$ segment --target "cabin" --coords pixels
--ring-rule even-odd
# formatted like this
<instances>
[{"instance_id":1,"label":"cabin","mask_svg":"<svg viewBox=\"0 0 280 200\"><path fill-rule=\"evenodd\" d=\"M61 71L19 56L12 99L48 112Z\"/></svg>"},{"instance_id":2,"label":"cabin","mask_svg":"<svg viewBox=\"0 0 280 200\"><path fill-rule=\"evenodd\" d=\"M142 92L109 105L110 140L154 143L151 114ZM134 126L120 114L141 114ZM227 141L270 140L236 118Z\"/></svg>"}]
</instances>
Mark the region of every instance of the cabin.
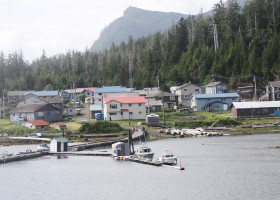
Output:
<instances>
[{"instance_id":1,"label":"cabin","mask_svg":"<svg viewBox=\"0 0 280 200\"><path fill-rule=\"evenodd\" d=\"M279 116L280 112L280 101L257 101L253 102L233 102L231 106L231 114L233 118L251 118L266 117Z\"/></svg>"},{"instance_id":2,"label":"cabin","mask_svg":"<svg viewBox=\"0 0 280 200\"><path fill-rule=\"evenodd\" d=\"M25 122L25 126L28 128L42 131L48 130L50 127L49 123L43 120L36 120L32 121L29 121Z\"/></svg>"},{"instance_id":3,"label":"cabin","mask_svg":"<svg viewBox=\"0 0 280 200\"><path fill-rule=\"evenodd\" d=\"M68 150L68 140L65 138L53 138L50 143L50 152L67 152Z\"/></svg>"},{"instance_id":4,"label":"cabin","mask_svg":"<svg viewBox=\"0 0 280 200\"><path fill-rule=\"evenodd\" d=\"M65 124L62 122L58 122L53 125L54 127L54 129L59 130L65 130L66 128L66 124Z\"/></svg>"}]
</instances>

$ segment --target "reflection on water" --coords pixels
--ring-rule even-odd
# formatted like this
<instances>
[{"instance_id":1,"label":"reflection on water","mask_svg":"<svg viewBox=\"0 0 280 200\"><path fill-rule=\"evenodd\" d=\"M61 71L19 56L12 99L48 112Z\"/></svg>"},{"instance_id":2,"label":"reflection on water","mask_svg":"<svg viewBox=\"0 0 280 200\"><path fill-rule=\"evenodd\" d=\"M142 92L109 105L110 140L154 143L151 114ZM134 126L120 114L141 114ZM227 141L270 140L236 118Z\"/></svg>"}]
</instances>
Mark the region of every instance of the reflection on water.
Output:
<instances>
[{"instance_id":1,"label":"reflection on water","mask_svg":"<svg viewBox=\"0 0 280 200\"><path fill-rule=\"evenodd\" d=\"M43 200L56 199L60 200L69 199L80 199L84 200L91 199L146 199L183 199L207 199L211 200L238 199L255 199L259 200L268 199L279 199L280 189L280 149L267 148L271 146L279 146L280 140L280 134L265 135L201 138L176 138L150 142L146 144L155 152L155 157L159 157L164 149L170 149L185 166L185 170L181 171L173 168L158 167L125 161L117 161L108 157L74 156L63 157L47 156L30 160L0 165L0 199ZM18 147L10 147L16 151ZM5 151L0 146L0 152Z\"/></svg>"}]
</instances>

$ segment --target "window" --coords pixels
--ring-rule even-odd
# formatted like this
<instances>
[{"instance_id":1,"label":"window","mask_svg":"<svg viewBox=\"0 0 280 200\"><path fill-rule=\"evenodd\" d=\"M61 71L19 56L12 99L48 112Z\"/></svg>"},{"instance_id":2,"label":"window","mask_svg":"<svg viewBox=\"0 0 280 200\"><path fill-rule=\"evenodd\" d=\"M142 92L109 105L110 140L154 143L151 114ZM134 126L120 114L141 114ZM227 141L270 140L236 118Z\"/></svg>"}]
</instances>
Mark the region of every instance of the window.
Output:
<instances>
[{"instance_id":1,"label":"window","mask_svg":"<svg viewBox=\"0 0 280 200\"><path fill-rule=\"evenodd\" d=\"M139 113L140 114L142 114L141 110Z\"/></svg>"},{"instance_id":2,"label":"window","mask_svg":"<svg viewBox=\"0 0 280 200\"><path fill-rule=\"evenodd\" d=\"M187 98L189 96L185 94L184 97L185 98Z\"/></svg>"},{"instance_id":3,"label":"window","mask_svg":"<svg viewBox=\"0 0 280 200\"><path fill-rule=\"evenodd\" d=\"M101 96L102 94L103 93L99 93L97 94Z\"/></svg>"},{"instance_id":4,"label":"window","mask_svg":"<svg viewBox=\"0 0 280 200\"><path fill-rule=\"evenodd\" d=\"M110 117L112 115L117 115L117 113L109 113Z\"/></svg>"},{"instance_id":5,"label":"window","mask_svg":"<svg viewBox=\"0 0 280 200\"><path fill-rule=\"evenodd\" d=\"M175 100L175 98L176 97L172 96L170 98L171 101Z\"/></svg>"},{"instance_id":6,"label":"window","mask_svg":"<svg viewBox=\"0 0 280 200\"><path fill-rule=\"evenodd\" d=\"M199 89L195 89L195 92L199 92Z\"/></svg>"},{"instance_id":7,"label":"window","mask_svg":"<svg viewBox=\"0 0 280 200\"><path fill-rule=\"evenodd\" d=\"M129 115L132 115L133 113L134 112L129 112Z\"/></svg>"},{"instance_id":8,"label":"window","mask_svg":"<svg viewBox=\"0 0 280 200\"><path fill-rule=\"evenodd\" d=\"M189 90L185 88L184 91L188 92L187 91Z\"/></svg>"},{"instance_id":9,"label":"window","mask_svg":"<svg viewBox=\"0 0 280 200\"><path fill-rule=\"evenodd\" d=\"M117 109L117 104L110 104L110 109Z\"/></svg>"},{"instance_id":10,"label":"window","mask_svg":"<svg viewBox=\"0 0 280 200\"><path fill-rule=\"evenodd\" d=\"M226 99L225 98L221 98L221 101L225 101Z\"/></svg>"},{"instance_id":11,"label":"window","mask_svg":"<svg viewBox=\"0 0 280 200\"><path fill-rule=\"evenodd\" d=\"M133 104L129 104L129 107L133 106L131 105Z\"/></svg>"},{"instance_id":12,"label":"window","mask_svg":"<svg viewBox=\"0 0 280 200\"><path fill-rule=\"evenodd\" d=\"M237 100L235 99L237 98L232 98L233 101Z\"/></svg>"},{"instance_id":13,"label":"window","mask_svg":"<svg viewBox=\"0 0 280 200\"><path fill-rule=\"evenodd\" d=\"M139 106L142 106L141 102L140 104L139 102Z\"/></svg>"},{"instance_id":14,"label":"window","mask_svg":"<svg viewBox=\"0 0 280 200\"><path fill-rule=\"evenodd\" d=\"M123 115L123 112L121 112L121 115Z\"/></svg>"},{"instance_id":15,"label":"window","mask_svg":"<svg viewBox=\"0 0 280 200\"><path fill-rule=\"evenodd\" d=\"M280 98L280 93L278 93L277 96L277 98Z\"/></svg>"},{"instance_id":16,"label":"window","mask_svg":"<svg viewBox=\"0 0 280 200\"><path fill-rule=\"evenodd\" d=\"M208 99L208 101L211 101L211 99Z\"/></svg>"}]
</instances>

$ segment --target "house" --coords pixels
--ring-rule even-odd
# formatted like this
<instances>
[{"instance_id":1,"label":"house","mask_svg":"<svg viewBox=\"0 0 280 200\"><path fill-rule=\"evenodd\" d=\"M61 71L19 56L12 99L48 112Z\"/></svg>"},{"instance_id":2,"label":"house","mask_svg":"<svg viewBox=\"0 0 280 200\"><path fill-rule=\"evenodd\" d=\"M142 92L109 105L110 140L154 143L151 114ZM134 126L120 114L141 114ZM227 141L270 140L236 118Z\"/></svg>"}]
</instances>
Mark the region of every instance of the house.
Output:
<instances>
[{"instance_id":1,"label":"house","mask_svg":"<svg viewBox=\"0 0 280 200\"><path fill-rule=\"evenodd\" d=\"M145 88L141 90L136 90L134 91L138 93L138 96L145 96L143 97L149 96L153 94L159 93L163 91L158 87L152 87L148 88Z\"/></svg>"},{"instance_id":2,"label":"house","mask_svg":"<svg viewBox=\"0 0 280 200\"><path fill-rule=\"evenodd\" d=\"M8 91L7 94L7 103L10 108L15 108L19 102L23 101L25 96L26 91Z\"/></svg>"},{"instance_id":3,"label":"house","mask_svg":"<svg viewBox=\"0 0 280 200\"><path fill-rule=\"evenodd\" d=\"M27 121L25 124L26 127L32 129L39 130L41 131L48 130L50 127L49 123L43 120L34 120L32 121Z\"/></svg>"},{"instance_id":4,"label":"house","mask_svg":"<svg viewBox=\"0 0 280 200\"><path fill-rule=\"evenodd\" d=\"M94 93L93 93L95 88L93 87L89 87L87 88L79 88L71 89L67 89L62 92L62 96L64 100L73 100L76 96L76 100L80 95L84 94L86 98L91 97L92 97Z\"/></svg>"},{"instance_id":5,"label":"house","mask_svg":"<svg viewBox=\"0 0 280 200\"><path fill-rule=\"evenodd\" d=\"M18 105L18 106L26 104L50 104L55 107L59 109L59 110L63 110L64 106L62 98L57 96L55 97L48 97L42 98L44 97L39 97L31 93L29 93L24 97L23 101L19 102Z\"/></svg>"},{"instance_id":6,"label":"house","mask_svg":"<svg viewBox=\"0 0 280 200\"><path fill-rule=\"evenodd\" d=\"M131 88L128 88L120 86L108 86L110 87L106 87L96 88L94 91L94 104L102 105L102 102L104 98L108 97L108 94L113 93L129 93L133 91L135 89Z\"/></svg>"},{"instance_id":7,"label":"house","mask_svg":"<svg viewBox=\"0 0 280 200\"><path fill-rule=\"evenodd\" d=\"M170 108L174 109L174 108L178 107L178 95L172 93L166 92L159 92L151 94L150 94L144 97L148 101L161 101L163 105L164 108Z\"/></svg>"},{"instance_id":8,"label":"house","mask_svg":"<svg viewBox=\"0 0 280 200\"><path fill-rule=\"evenodd\" d=\"M163 104L161 100L154 101L150 100L147 100L146 103L146 111L147 113L152 112L161 112L162 110Z\"/></svg>"},{"instance_id":9,"label":"house","mask_svg":"<svg viewBox=\"0 0 280 200\"><path fill-rule=\"evenodd\" d=\"M233 118L250 118L265 117L269 117L277 115L279 116L280 112L280 101L260 101L256 102L233 102L231 106L231 114Z\"/></svg>"},{"instance_id":10,"label":"house","mask_svg":"<svg viewBox=\"0 0 280 200\"><path fill-rule=\"evenodd\" d=\"M136 96L134 97L112 97L104 98L103 103L103 112L105 120L128 120L141 119L145 119L146 115L146 109L145 105L146 101L144 97L142 96Z\"/></svg>"},{"instance_id":11,"label":"house","mask_svg":"<svg viewBox=\"0 0 280 200\"><path fill-rule=\"evenodd\" d=\"M224 93L228 93L228 85L222 82L212 82L208 83L208 84L204 86L205 90L205 94L213 94Z\"/></svg>"},{"instance_id":12,"label":"house","mask_svg":"<svg viewBox=\"0 0 280 200\"><path fill-rule=\"evenodd\" d=\"M89 107L90 111L90 118L94 119L95 118L95 114L98 113L102 113L102 105L90 105L90 109Z\"/></svg>"},{"instance_id":13,"label":"house","mask_svg":"<svg viewBox=\"0 0 280 200\"><path fill-rule=\"evenodd\" d=\"M201 88L198 86L190 82L180 86L174 86L170 88L171 93L178 95L178 103L180 107L189 106L191 106L191 98L193 94L200 94L201 92Z\"/></svg>"},{"instance_id":14,"label":"house","mask_svg":"<svg viewBox=\"0 0 280 200\"><path fill-rule=\"evenodd\" d=\"M232 102L237 102L239 99L239 95L236 93L220 93L218 94L196 94L192 96L192 101L191 108L195 109L193 110L196 111L222 111L229 110L230 106L231 106Z\"/></svg>"},{"instance_id":15,"label":"house","mask_svg":"<svg viewBox=\"0 0 280 200\"><path fill-rule=\"evenodd\" d=\"M268 100L273 101L279 101L280 99L280 81L272 81L274 82L269 82L267 86L266 87L266 94L268 98Z\"/></svg>"},{"instance_id":16,"label":"house","mask_svg":"<svg viewBox=\"0 0 280 200\"><path fill-rule=\"evenodd\" d=\"M25 121L42 120L49 122L56 121L61 121L62 111L49 104L25 104L17 107L10 112L10 118L12 122L17 123L21 123Z\"/></svg>"}]
</instances>

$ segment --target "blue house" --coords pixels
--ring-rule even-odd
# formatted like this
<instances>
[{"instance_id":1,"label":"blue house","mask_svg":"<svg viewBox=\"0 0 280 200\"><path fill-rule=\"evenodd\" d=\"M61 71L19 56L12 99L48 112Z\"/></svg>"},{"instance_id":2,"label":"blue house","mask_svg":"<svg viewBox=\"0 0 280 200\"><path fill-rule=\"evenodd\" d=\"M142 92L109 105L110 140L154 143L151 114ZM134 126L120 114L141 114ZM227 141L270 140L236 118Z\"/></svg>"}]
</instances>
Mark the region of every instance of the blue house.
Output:
<instances>
[{"instance_id":1,"label":"blue house","mask_svg":"<svg viewBox=\"0 0 280 200\"><path fill-rule=\"evenodd\" d=\"M192 97L191 102L191 106L194 110L195 111L224 111L229 110L232 103L234 102L238 102L239 98L239 95L236 93L219 93L217 94L194 94Z\"/></svg>"}]
</instances>

